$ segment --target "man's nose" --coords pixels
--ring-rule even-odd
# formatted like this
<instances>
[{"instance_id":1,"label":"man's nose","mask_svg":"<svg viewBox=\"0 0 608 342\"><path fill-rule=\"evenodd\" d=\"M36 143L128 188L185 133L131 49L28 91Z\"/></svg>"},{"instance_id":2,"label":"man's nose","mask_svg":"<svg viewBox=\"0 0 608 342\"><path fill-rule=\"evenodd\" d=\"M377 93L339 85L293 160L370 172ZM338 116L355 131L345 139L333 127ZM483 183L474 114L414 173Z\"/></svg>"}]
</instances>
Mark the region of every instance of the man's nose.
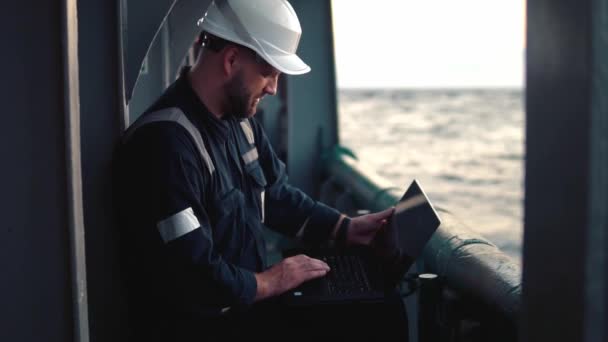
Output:
<instances>
[{"instance_id":1,"label":"man's nose","mask_svg":"<svg viewBox=\"0 0 608 342\"><path fill-rule=\"evenodd\" d=\"M275 95L277 91L278 81L278 76L279 75L270 77L264 89L265 93L269 95Z\"/></svg>"}]
</instances>

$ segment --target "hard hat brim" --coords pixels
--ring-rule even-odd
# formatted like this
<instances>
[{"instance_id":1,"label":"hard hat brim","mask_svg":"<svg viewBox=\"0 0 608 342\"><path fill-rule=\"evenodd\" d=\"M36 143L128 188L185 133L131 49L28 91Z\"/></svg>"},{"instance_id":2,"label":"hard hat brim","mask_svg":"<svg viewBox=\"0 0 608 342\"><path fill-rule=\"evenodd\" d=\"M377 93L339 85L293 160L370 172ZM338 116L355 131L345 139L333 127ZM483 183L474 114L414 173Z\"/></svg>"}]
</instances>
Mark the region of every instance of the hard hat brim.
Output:
<instances>
[{"instance_id":1,"label":"hard hat brim","mask_svg":"<svg viewBox=\"0 0 608 342\"><path fill-rule=\"evenodd\" d=\"M294 54L289 55L273 55L275 56L266 55L260 56L264 59L271 65L281 72L286 74L293 75L299 75L307 73L311 71L311 68L307 64L303 62L301 58Z\"/></svg>"}]
</instances>

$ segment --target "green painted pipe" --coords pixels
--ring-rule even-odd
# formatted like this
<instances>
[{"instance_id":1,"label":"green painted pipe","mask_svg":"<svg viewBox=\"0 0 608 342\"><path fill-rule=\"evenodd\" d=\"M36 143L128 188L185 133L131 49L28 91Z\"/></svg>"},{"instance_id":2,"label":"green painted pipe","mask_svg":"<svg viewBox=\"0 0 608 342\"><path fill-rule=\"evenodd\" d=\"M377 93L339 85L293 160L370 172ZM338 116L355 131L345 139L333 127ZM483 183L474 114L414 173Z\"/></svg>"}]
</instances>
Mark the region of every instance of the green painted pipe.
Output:
<instances>
[{"instance_id":1,"label":"green painted pipe","mask_svg":"<svg viewBox=\"0 0 608 342\"><path fill-rule=\"evenodd\" d=\"M443 222L425 248L423 255L425 271L435 273L443 277L449 286L500 311L516 323L521 307L521 269L519 264L487 239L469 229L452 214L440 208L439 213ZM348 190L359 204L373 211L379 211L398 203L402 191L357 160L353 153L343 147L337 146L325 153L322 159L326 174L343 188Z\"/></svg>"},{"instance_id":2,"label":"green painted pipe","mask_svg":"<svg viewBox=\"0 0 608 342\"><path fill-rule=\"evenodd\" d=\"M340 185L349 190L357 202L374 211L380 211L396 204L402 191L386 180L358 161L352 152L344 147L336 146L327 153L323 155L322 159L327 173L337 180Z\"/></svg>"}]
</instances>

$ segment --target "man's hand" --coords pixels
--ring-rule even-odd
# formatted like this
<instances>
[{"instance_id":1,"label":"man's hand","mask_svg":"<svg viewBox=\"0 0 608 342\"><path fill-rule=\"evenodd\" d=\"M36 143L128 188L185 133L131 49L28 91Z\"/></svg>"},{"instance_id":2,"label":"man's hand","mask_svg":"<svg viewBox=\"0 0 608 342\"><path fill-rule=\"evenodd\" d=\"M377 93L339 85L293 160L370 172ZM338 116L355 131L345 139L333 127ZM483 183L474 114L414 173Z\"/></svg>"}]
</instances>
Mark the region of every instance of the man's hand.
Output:
<instances>
[{"instance_id":1,"label":"man's hand","mask_svg":"<svg viewBox=\"0 0 608 342\"><path fill-rule=\"evenodd\" d=\"M296 287L306 281L326 275L330 268L326 263L320 260L311 258L305 255L301 254L295 256L289 257L276 264L267 270L263 272L255 274L258 289L256 294L255 301L262 300L271 297L276 296Z\"/></svg>"},{"instance_id":2,"label":"man's hand","mask_svg":"<svg viewBox=\"0 0 608 342\"><path fill-rule=\"evenodd\" d=\"M387 222L388 219L393 213L396 208L392 207L381 212L364 215L352 218L348 231L346 244L370 245L371 243L378 232Z\"/></svg>"}]
</instances>

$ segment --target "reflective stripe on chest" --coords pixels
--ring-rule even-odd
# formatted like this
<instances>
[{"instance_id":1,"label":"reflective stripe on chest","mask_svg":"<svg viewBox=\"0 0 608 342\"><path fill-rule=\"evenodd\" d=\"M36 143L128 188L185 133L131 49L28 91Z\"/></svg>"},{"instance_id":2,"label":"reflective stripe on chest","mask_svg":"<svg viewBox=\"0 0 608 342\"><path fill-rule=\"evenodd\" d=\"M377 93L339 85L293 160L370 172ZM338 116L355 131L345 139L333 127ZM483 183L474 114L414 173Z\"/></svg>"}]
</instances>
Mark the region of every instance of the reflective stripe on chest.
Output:
<instances>
[{"instance_id":1,"label":"reflective stripe on chest","mask_svg":"<svg viewBox=\"0 0 608 342\"><path fill-rule=\"evenodd\" d=\"M243 133L247 140L247 141L252 148L243 154L242 155L243 162L247 165L259 159L259 155L256 147L255 146L255 139L252 127L250 121L247 119L243 119L240 123L241 128Z\"/></svg>"},{"instance_id":2,"label":"reflective stripe on chest","mask_svg":"<svg viewBox=\"0 0 608 342\"><path fill-rule=\"evenodd\" d=\"M258 151L255 145L255 138L252 126L248 118L243 120L239 122L243 133L251 147L248 151L242 154L243 161L246 166L258 160L259 156ZM263 187L260 193L260 212L261 222L264 222L265 214L265 190Z\"/></svg>"}]
</instances>

